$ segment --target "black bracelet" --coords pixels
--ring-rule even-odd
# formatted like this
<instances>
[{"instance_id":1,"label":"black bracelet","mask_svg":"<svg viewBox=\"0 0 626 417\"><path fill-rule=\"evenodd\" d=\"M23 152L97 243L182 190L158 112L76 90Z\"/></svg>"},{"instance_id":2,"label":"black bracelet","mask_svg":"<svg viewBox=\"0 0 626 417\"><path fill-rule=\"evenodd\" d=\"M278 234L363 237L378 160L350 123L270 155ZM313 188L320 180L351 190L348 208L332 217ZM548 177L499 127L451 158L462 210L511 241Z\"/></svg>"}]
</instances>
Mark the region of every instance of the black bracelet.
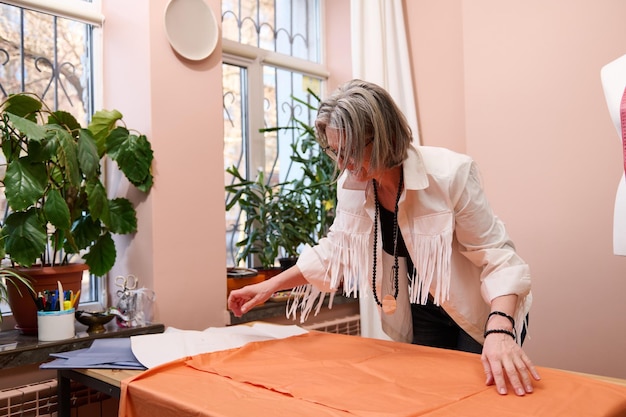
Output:
<instances>
[{"instance_id":1,"label":"black bracelet","mask_svg":"<svg viewBox=\"0 0 626 417\"><path fill-rule=\"evenodd\" d=\"M491 329L493 330L488 330L484 332L484 337L486 338L489 334L498 333L502 334L506 334L510 336L515 340L516 340L516 336L514 332L504 329Z\"/></svg>"},{"instance_id":2,"label":"black bracelet","mask_svg":"<svg viewBox=\"0 0 626 417\"><path fill-rule=\"evenodd\" d=\"M494 315L498 315L504 317L505 317L510 321L513 328L515 329L515 321L513 317L503 312L499 311L493 311L488 315L487 320L488 322L490 318L490 317ZM486 323L485 326L486 328Z\"/></svg>"}]
</instances>

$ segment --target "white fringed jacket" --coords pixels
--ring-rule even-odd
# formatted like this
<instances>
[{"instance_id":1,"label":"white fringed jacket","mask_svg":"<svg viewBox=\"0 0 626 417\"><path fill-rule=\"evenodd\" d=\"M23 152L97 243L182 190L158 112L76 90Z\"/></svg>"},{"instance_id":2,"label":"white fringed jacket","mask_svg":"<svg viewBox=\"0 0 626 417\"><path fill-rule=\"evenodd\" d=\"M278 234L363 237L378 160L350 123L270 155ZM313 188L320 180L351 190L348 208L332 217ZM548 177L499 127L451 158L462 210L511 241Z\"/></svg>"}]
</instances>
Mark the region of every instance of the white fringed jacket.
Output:
<instances>
[{"instance_id":1,"label":"white fringed jacket","mask_svg":"<svg viewBox=\"0 0 626 417\"><path fill-rule=\"evenodd\" d=\"M459 326L480 343L484 343L483 330L492 299L503 295L518 294L518 303L514 317L519 335L532 301L529 267L517 254L501 220L494 215L483 192L477 168L471 157L442 148L420 146L411 148L403 165L405 187L399 202L398 223L408 251L417 271L417 278L409 291L411 302L425 303L430 291L436 304L440 304ZM357 295L360 288L371 285L374 206L374 200L371 182L359 182L346 173L338 183L338 206L335 220L328 234L317 246L306 248L300 256L297 265L310 285L299 288L295 302L289 306L292 315L300 307L303 321L313 308L316 299L322 300L326 292L334 293L342 284L345 295ZM382 259L381 236L379 232L378 259Z\"/></svg>"}]
</instances>

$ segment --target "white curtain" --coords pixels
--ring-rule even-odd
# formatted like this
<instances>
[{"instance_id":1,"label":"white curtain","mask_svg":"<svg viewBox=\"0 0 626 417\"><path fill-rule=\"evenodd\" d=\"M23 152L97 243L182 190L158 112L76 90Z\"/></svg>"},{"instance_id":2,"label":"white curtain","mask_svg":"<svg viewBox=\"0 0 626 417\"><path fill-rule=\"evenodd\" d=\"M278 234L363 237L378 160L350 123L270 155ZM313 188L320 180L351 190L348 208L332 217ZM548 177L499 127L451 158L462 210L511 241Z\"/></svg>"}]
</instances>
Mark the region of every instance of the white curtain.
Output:
<instances>
[{"instance_id":1,"label":"white curtain","mask_svg":"<svg viewBox=\"0 0 626 417\"><path fill-rule=\"evenodd\" d=\"M389 92L406 116L412 130L414 142L420 144L419 140L416 105L413 94L413 86L407 38L404 22L402 0L351 0L351 37L353 77L378 84Z\"/></svg>"},{"instance_id":2,"label":"white curtain","mask_svg":"<svg viewBox=\"0 0 626 417\"><path fill-rule=\"evenodd\" d=\"M404 22L402 0L351 0L351 36L353 77L378 84L389 92L405 115L412 130L414 143L419 144L420 142L417 120L417 112L414 97L407 38ZM373 300L371 290L360 291L361 335L367 337L390 339L382 330L379 313Z\"/></svg>"}]
</instances>

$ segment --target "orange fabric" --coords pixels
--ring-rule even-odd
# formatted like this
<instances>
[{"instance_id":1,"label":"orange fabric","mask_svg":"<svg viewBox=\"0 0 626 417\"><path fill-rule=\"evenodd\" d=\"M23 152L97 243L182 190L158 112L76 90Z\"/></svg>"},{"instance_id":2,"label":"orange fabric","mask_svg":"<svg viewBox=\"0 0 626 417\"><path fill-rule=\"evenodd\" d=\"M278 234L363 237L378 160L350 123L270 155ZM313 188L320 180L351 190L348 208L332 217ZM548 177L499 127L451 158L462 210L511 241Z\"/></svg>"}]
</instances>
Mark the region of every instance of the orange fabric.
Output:
<instances>
[{"instance_id":1,"label":"orange fabric","mask_svg":"<svg viewBox=\"0 0 626 417\"><path fill-rule=\"evenodd\" d=\"M547 368L539 368L543 380L535 383L535 393L523 397L498 395L493 387L486 387L479 356L467 353L351 336L312 332L307 334L286 339L252 343L237 349L200 355L179 360L145 372L136 377L122 382L121 417L188 416L333 416L392 417L425 416L429 417L484 416L526 417L539 416L585 417L626 415L626 388L582 376Z\"/></svg>"}]
</instances>

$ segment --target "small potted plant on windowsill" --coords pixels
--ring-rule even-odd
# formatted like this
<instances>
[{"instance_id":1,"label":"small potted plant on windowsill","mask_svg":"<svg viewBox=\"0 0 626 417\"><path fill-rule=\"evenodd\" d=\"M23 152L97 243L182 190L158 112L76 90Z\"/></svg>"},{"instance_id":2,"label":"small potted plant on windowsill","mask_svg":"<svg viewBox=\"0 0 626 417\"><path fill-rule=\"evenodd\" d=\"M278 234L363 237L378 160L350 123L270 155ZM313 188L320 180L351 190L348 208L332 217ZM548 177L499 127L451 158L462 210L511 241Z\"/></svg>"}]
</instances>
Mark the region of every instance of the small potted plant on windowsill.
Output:
<instances>
[{"instance_id":1,"label":"small potted plant on windowsill","mask_svg":"<svg viewBox=\"0 0 626 417\"><path fill-rule=\"evenodd\" d=\"M246 180L235 167L230 167L226 171L235 178L235 182L225 188L229 192L234 194L227 206L227 210L238 203L246 218L243 226L244 238L235 244L239 249L236 259L238 263L252 255L256 255L262 269L272 269L279 258L297 257L300 244L315 244L311 232L313 226L308 222L311 218L308 211L308 201L303 198L304 190L292 188L293 182L288 182L273 184L268 184L262 171L254 181Z\"/></svg>"},{"instance_id":2,"label":"small potted plant on windowsill","mask_svg":"<svg viewBox=\"0 0 626 417\"><path fill-rule=\"evenodd\" d=\"M11 96L0 104L0 146L5 165L0 178L8 206L0 234L0 258L6 258L22 275L32 278L36 292L45 278L33 275L42 271L55 285L58 278L50 277L49 268L67 268L77 270L78 278L73 278L73 287L64 285L64 289L79 290L83 271L88 268L93 275L104 276L115 264L116 252L112 234L133 234L137 228L136 212L131 202L125 198L109 199L101 178L103 164L107 158L111 158L130 183L147 194L153 183L151 168L153 153L149 142L144 135L131 133L122 123L122 114L116 110L96 112L87 127L82 127L71 114L64 111L51 111L40 98L33 94L24 93ZM31 333L36 325L36 313L33 320L34 305L26 312L28 324L20 323L19 297L9 288L9 300L20 330Z\"/></svg>"}]
</instances>

